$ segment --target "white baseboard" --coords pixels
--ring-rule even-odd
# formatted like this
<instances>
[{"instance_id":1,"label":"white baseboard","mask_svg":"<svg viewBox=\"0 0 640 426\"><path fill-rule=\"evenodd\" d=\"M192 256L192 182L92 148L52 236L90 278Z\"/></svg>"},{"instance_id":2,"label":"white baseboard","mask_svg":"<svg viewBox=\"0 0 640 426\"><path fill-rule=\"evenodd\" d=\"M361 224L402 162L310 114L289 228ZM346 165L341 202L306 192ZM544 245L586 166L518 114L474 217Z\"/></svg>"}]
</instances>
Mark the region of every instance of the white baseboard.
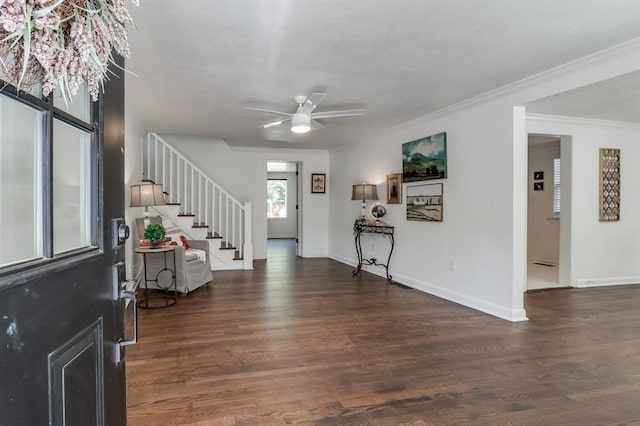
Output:
<instances>
[{"instance_id":1,"label":"white baseboard","mask_svg":"<svg viewBox=\"0 0 640 426\"><path fill-rule=\"evenodd\" d=\"M579 288L599 287L608 286L623 285L636 284L640 284L640 276L630 277L619 277L578 279L574 287Z\"/></svg>"},{"instance_id":2,"label":"white baseboard","mask_svg":"<svg viewBox=\"0 0 640 426\"><path fill-rule=\"evenodd\" d=\"M511 322L527 321L526 313L524 309L519 309L511 310L480 299L447 289L391 271L389 271L393 281L415 289L450 301ZM329 258L354 267L358 264L354 259L345 258L345 257L333 254L329 254ZM372 268L364 265L363 270L385 278L386 278L385 272L383 268Z\"/></svg>"}]
</instances>

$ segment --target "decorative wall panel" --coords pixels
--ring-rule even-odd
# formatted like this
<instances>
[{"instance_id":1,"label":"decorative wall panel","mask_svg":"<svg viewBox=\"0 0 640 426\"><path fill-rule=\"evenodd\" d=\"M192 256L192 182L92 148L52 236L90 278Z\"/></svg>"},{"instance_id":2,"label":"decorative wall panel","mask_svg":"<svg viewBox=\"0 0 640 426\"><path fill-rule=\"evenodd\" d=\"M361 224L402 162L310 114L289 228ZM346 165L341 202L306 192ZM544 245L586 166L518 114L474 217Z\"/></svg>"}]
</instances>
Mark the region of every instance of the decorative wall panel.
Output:
<instances>
[{"instance_id":1,"label":"decorative wall panel","mask_svg":"<svg viewBox=\"0 0 640 426\"><path fill-rule=\"evenodd\" d=\"M600 148L600 208L599 219L601 222L620 221L620 149L604 148Z\"/></svg>"}]
</instances>

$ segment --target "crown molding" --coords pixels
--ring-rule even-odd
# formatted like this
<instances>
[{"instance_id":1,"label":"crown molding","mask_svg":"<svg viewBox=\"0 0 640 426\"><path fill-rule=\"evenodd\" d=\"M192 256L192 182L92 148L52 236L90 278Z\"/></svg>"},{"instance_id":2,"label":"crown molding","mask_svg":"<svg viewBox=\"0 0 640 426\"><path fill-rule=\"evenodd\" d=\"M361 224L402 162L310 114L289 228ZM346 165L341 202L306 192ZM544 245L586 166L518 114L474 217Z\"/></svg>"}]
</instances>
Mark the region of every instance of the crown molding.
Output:
<instances>
[{"instance_id":1,"label":"crown molding","mask_svg":"<svg viewBox=\"0 0 640 426\"><path fill-rule=\"evenodd\" d=\"M473 97L402 123L388 128L384 132L393 132L399 129L405 129L409 126L431 120L481 104L491 100L506 96L515 92L529 88L552 78L562 76L570 72L575 71L588 66L610 61L615 58L631 54L636 54L638 58L636 70L640 69L640 37L625 42L547 70ZM629 70L620 74L622 75L633 70Z\"/></svg>"},{"instance_id":2,"label":"crown molding","mask_svg":"<svg viewBox=\"0 0 640 426\"><path fill-rule=\"evenodd\" d=\"M240 146L234 146L228 145L230 150L238 152L257 153L269 153L288 154L292 154L319 155L328 155L328 150L313 149L297 148L276 148L262 147Z\"/></svg>"},{"instance_id":3,"label":"crown molding","mask_svg":"<svg viewBox=\"0 0 640 426\"><path fill-rule=\"evenodd\" d=\"M554 115L550 115L534 113L527 113L526 116L527 121L531 120L538 121L551 122L567 124L593 125L622 128L636 129L640 129L640 123L609 120L595 119L575 117Z\"/></svg>"}]
</instances>

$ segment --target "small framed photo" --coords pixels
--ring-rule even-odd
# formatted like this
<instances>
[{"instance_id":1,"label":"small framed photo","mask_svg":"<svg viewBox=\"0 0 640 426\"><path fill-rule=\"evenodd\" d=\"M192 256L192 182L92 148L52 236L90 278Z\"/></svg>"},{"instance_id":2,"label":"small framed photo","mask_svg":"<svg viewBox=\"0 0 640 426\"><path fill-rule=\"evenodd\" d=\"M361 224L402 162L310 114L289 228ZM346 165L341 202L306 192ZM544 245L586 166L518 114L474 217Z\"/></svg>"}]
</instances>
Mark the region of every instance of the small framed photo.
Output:
<instances>
[{"instance_id":1,"label":"small framed photo","mask_svg":"<svg viewBox=\"0 0 640 426\"><path fill-rule=\"evenodd\" d=\"M386 178L387 178L387 204L402 204L402 173L396 173L394 174L388 174Z\"/></svg>"},{"instance_id":2,"label":"small framed photo","mask_svg":"<svg viewBox=\"0 0 640 426\"><path fill-rule=\"evenodd\" d=\"M533 175L533 179L536 180L543 180L544 178L544 172L542 171L535 171Z\"/></svg>"},{"instance_id":3,"label":"small framed photo","mask_svg":"<svg viewBox=\"0 0 640 426\"><path fill-rule=\"evenodd\" d=\"M326 193L326 174L312 173L311 178L311 193Z\"/></svg>"},{"instance_id":4,"label":"small framed photo","mask_svg":"<svg viewBox=\"0 0 640 426\"><path fill-rule=\"evenodd\" d=\"M544 189L544 183L542 182L534 182L534 191L543 191Z\"/></svg>"}]
</instances>

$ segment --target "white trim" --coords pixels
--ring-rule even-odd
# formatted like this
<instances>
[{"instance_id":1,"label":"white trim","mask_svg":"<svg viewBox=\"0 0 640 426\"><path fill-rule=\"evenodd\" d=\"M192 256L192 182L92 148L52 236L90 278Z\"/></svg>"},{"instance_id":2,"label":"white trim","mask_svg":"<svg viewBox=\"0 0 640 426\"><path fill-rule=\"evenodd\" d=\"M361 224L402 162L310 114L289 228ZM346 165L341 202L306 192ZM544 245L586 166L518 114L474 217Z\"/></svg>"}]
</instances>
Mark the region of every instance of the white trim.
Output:
<instances>
[{"instance_id":1,"label":"white trim","mask_svg":"<svg viewBox=\"0 0 640 426\"><path fill-rule=\"evenodd\" d=\"M451 302L459 304L493 316L513 322L527 321L526 313L524 309L518 309L512 310L457 292L429 283L411 278L391 271L388 271L393 278L393 281L410 287L428 294L445 299ZM351 266L356 266L356 261L334 254L329 254L329 258ZM365 271L386 279L384 272L379 270L363 267Z\"/></svg>"},{"instance_id":2,"label":"white trim","mask_svg":"<svg viewBox=\"0 0 640 426\"><path fill-rule=\"evenodd\" d=\"M596 278L578 279L574 287L579 288L601 287L605 286L628 285L636 284L640 284L640 276L632 276L630 277L620 277L600 278Z\"/></svg>"},{"instance_id":3,"label":"white trim","mask_svg":"<svg viewBox=\"0 0 640 426\"><path fill-rule=\"evenodd\" d=\"M574 117L554 115L550 115L535 113L527 113L526 116L527 120L530 120L544 122L551 122L567 124L588 125L604 126L621 128L640 129L640 123L616 121L612 120L593 119L587 118Z\"/></svg>"},{"instance_id":4,"label":"white trim","mask_svg":"<svg viewBox=\"0 0 640 426\"><path fill-rule=\"evenodd\" d=\"M316 149L294 148L279 148L261 147L239 146L232 146L227 144L232 151L241 152L266 153L272 154L276 153L281 154L293 154L300 155L301 153L306 154L324 155L328 155L329 151L327 150ZM275 160L267 160L270 161L277 161Z\"/></svg>"}]
</instances>

